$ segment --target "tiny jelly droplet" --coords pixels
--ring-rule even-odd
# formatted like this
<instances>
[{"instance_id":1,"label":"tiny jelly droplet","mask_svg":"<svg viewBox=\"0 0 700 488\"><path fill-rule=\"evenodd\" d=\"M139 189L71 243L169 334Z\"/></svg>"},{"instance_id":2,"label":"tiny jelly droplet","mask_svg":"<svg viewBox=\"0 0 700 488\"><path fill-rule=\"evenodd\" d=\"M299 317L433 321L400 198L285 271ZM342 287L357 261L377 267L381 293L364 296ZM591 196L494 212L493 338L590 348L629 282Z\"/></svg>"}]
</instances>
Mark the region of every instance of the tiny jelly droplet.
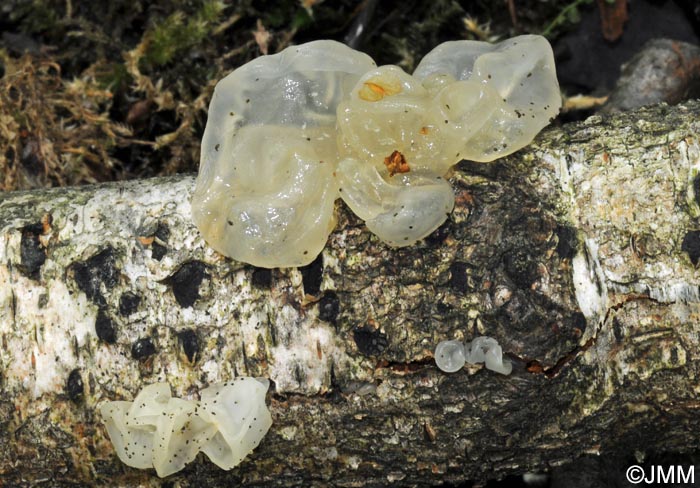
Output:
<instances>
[{"instance_id":1,"label":"tiny jelly droplet","mask_svg":"<svg viewBox=\"0 0 700 488\"><path fill-rule=\"evenodd\" d=\"M437 346L434 354L436 364L442 371L450 373L455 372L463 368L465 364L465 351L463 343L459 340L441 341Z\"/></svg>"}]
</instances>

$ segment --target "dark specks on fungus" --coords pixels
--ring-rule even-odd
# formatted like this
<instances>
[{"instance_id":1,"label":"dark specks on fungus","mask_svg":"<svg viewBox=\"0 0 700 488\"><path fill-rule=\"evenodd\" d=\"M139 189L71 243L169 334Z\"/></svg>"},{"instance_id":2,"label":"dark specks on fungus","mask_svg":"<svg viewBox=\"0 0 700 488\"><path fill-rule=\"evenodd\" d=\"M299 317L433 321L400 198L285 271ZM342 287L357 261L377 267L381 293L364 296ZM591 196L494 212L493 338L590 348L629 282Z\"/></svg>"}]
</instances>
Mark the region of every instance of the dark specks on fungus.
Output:
<instances>
[{"instance_id":1,"label":"dark specks on fungus","mask_svg":"<svg viewBox=\"0 0 700 488\"><path fill-rule=\"evenodd\" d=\"M108 290L114 287L117 283L119 275L119 271L116 265L116 260L115 251L112 247L108 247L84 261L71 264L72 275L79 289L85 293L88 299L100 306L105 306L106 302L101 289L103 285Z\"/></svg>"},{"instance_id":2,"label":"dark specks on fungus","mask_svg":"<svg viewBox=\"0 0 700 488\"><path fill-rule=\"evenodd\" d=\"M368 325L353 330L353 337L359 351L366 356L376 356L382 353L388 345L388 339L380 330L369 325Z\"/></svg>"},{"instance_id":3,"label":"dark specks on fungus","mask_svg":"<svg viewBox=\"0 0 700 488\"><path fill-rule=\"evenodd\" d=\"M179 305L184 308L192 306L199 297L199 288L203 280L207 275L206 270L206 266L202 261L193 260L185 263L173 274L164 281L171 286L171 287L176 300Z\"/></svg>"},{"instance_id":4,"label":"dark specks on fungus","mask_svg":"<svg viewBox=\"0 0 700 488\"><path fill-rule=\"evenodd\" d=\"M134 359L140 360L144 360L156 353L156 349L150 337L139 339L132 344L131 350L131 354Z\"/></svg>"},{"instance_id":5,"label":"dark specks on fungus","mask_svg":"<svg viewBox=\"0 0 700 488\"><path fill-rule=\"evenodd\" d=\"M340 310L340 303L337 294L332 291L326 291L319 301L318 303L319 311L319 318L324 321L335 324Z\"/></svg>"},{"instance_id":6,"label":"dark specks on fungus","mask_svg":"<svg viewBox=\"0 0 700 488\"><path fill-rule=\"evenodd\" d=\"M196 333L193 329L186 329L179 332L177 335L183 351L190 364L194 364L198 360L200 346L199 339Z\"/></svg>"},{"instance_id":7,"label":"dark specks on fungus","mask_svg":"<svg viewBox=\"0 0 700 488\"><path fill-rule=\"evenodd\" d=\"M127 317L137 311L139 305L141 300L140 296L132 292L125 292L120 296L119 303L119 312L121 316Z\"/></svg>"},{"instance_id":8,"label":"dark specks on fungus","mask_svg":"<svg viewBox=\"0 0 700 488\"><path fill-rule=\"evenodd\" d=\"M114 344L116 341L116 327L114 322L104 309L100 309L97 314L95 325L95 329L98 339L108 344Z\"/></svg>"},{"instance_id":9,"label":"dark specks on fungus","mask_svg":"<svg viewBox=\"0 0 700 488\"><path fill-rule=\"evenodd\" d=\"M80 402L83 398L84 394L84 386L80 370L76 368L70 372L66 382L65 389L66 393L71 401L76 403Z\"/></svg>"},{"instance_id":10,"label":"dark specks on fungus","mask_svg":"<svg viewBox=\"0 0 700 488\"><path fill-rule=\"evenodd\" d=\"M299 269L302 274L303 285L305 294L313 296L317 296L320 292L320 287L322 282L323 264L322 255L320 255L308 265L300 268Z\"/></svg>"},{"instance_id":11,"label":"dark specks on fungus","mask_svg":"<svg viewBox=\"0 0 700 488\"><path fill-rule=\"evenodd\" d=\"M683 239L681 247L682 251L687 253L693 265L697 266L698 262L700 259L700 231L694 230L686 233Z\"/></svg>"}]
</instances>

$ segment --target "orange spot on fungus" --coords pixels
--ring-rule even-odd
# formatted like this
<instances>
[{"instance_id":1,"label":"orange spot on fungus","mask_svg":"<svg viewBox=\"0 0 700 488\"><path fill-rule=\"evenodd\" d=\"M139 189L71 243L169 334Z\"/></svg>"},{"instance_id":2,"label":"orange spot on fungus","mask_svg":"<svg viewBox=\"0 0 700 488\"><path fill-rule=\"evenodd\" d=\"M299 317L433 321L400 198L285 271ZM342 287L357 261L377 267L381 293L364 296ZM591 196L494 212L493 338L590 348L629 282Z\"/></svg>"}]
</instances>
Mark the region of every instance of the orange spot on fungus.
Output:
<instances>
[{"instance_id":1,"label":"orange spot on fungus","mask_svg":"<svg viewBox=\"0 0 700 488\"><path fill-rule=\"evenodd\" d=\"M365 84L369 89L375 93L380 95L383 96L386 94L386 90L381 86L375 83L369 82L365 83Z\"/></svg>"},{"instance_id":2,"label":"orange spot on fungus","mask_svg":"<svg viewBox=\"0 0 700 488\"><path fill-rule=\"evenodd\" d=\"M410 168L403 154L396 150L389 156L384 159L384 165L388 168L390 177L398 173L405 173L410 171Z\"/></svg>"},{"instance_id":3,"label":"orange spot on fungus","mask_svg":"<svg viewBox=\"0 0 700 488\"><path fill-rule=\"evenodd\" d=\"M385 97L397 94L402 91L402 87L400 81L396 79L390 79L377 77L363 83L363 85L358 92L359 99L372 102L381 100Z\"/></svg>"}]
</instances>

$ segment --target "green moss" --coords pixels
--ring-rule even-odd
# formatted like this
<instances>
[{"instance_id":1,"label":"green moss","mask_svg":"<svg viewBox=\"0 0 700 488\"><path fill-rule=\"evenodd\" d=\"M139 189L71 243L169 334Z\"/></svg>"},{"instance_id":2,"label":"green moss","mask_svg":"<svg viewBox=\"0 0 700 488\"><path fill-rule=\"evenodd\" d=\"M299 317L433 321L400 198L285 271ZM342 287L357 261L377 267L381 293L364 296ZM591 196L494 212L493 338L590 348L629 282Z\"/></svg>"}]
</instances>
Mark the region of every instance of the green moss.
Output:
<instances>
[{"instance_id":1,"label":"green moss","mask_svg":"<svg viewBox=\"0 0 700 488\"><path fill-rule=\"evenodd\" d=\"M96 73L96 79L100 87L115 92L124 89L131 80L131 76L129 75L125 66L121 63L107 63L100 68Z\"/></svg>"},{"instance_id":2,"label":"green moss","mask_svg":"<svg viewBox=\"0 0 700 488\"><path fill-rule=\"evenodd\" d=\"M143 36L147 41L147 49L141 61L145 65L152 68L164 65L173 60L177 54L190 49L200 43L209 35L224 9L225 5L220 0L205 0L194 14L188 18L183 11L178 10L156 25Z\"/></svg>"},{"instance_id":3,"label":"green moss","mask_svg":"<svg viewBox=\"0 0 700 488\"><path fill-rule=\"evenodd\" d=\"M575 0L562 8L562 9L551 22L549 22L542 31L540 35L550 38L556 37L556 34L569 24L577 24L580 20L580 9L583 5L587 5L593 3L593 0Z\"/></svg>"},{"instance_id":4,"label":"green moss","mask_svg":"<svg viewBox=\"0 0 700 488\"><path fill-rule=\"evenodd\" d=\"M17 2L9 11L9 17L11 21L20 23L22 31L29 33L37 33L42 32L51 34L55 34L57 30L62 30L59 24L62 15L58 10L58 2L53 2L50 0L34 0L30 2Z\"/></svg>"}]
</instances>

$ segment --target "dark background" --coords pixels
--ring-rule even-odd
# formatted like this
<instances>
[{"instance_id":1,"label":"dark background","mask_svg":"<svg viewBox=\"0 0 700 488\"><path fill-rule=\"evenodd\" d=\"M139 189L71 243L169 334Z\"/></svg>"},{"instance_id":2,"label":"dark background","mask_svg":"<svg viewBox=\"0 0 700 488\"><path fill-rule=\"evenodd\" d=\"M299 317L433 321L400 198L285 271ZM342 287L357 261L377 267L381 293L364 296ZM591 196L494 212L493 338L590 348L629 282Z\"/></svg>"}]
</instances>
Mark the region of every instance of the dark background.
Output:
<instances>
[{"instance_id":1,"label":"dark background","mask_svg":"<svg viewBox=\"0 0 700 488\"><path fill-rule=\"evenodd\" d=\"M277 52L289 45L325 38L340 40L371 55L380 64L397 64L410 73L423 55L442 41L458 39L498 40L524 33L543 34L553 43L563 95L606 95L615 83L621 66L649 39L662 36L698 44L700 7L695 0L475 0L471 1L327 0L236 1L204 0L112 0L105 2L82 0L2 0L0 10L0 191L81 184L197 171L199 142L206 120L206 110L215 82L233 69L261 54ZM613 19L622 34L614 41L605 40L602 33L601 6L611 8L625 3L628 19ZM584 117L591 111L564 114L563 121Z\"/></svg>"}]
</instances>

